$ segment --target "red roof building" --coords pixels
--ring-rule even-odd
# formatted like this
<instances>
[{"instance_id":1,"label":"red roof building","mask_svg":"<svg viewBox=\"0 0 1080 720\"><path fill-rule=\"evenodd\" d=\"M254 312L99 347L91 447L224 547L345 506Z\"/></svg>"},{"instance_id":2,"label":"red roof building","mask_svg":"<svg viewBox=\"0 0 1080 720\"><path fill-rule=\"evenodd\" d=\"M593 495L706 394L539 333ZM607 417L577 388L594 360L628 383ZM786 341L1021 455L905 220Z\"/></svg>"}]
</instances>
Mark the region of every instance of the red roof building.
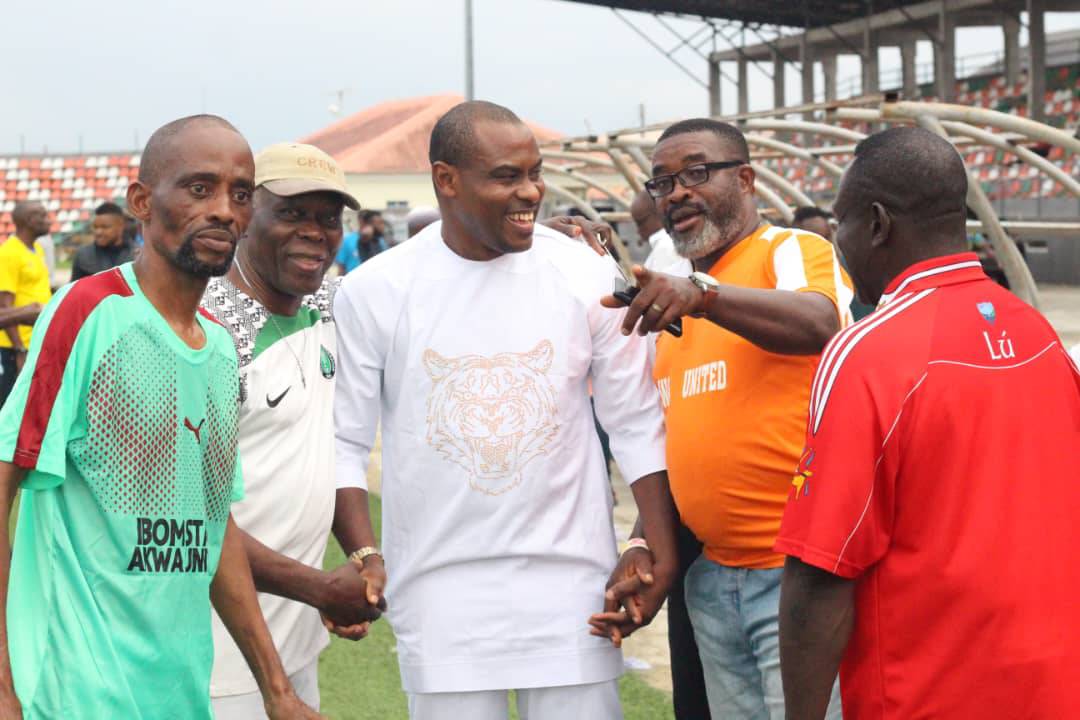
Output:
<instances>
[{"instance_id":1,"label":"red roof building","mask_svg":"<svg viewBox=\"0 0 1080 720\"><path fill-rule=\"evenodd\" d=\"M465 100L455 93L430 96L388 101L358 112L300 140L323 149L337 160L347 174L370 174L425 173L429 170L428 153L430 134L437 120L451 108ZM559 138L562 134L526 121L540 142Z\"/></svg>"}]
</instances>

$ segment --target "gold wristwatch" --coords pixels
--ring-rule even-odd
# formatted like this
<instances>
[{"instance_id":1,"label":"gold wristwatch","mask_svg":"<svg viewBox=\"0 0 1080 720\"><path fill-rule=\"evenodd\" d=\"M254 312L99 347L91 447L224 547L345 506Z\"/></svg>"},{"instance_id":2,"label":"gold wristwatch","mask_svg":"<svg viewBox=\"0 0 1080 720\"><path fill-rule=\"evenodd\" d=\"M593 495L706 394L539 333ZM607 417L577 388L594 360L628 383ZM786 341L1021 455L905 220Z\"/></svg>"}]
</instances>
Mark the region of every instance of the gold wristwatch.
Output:
<instances>
[{"instance_id":1,"label":"gold wristwatch","mask_svg":"<svg viewBox=\"0 0 1080 720\"><path fill-rule=\"evenodd\" d=\"M373 546L365 546L354 551L349 555L348 560L363 568L365 559L372 555L376 555L383 559L382 554L378 548Z\"/></svg>"}]
</instances>

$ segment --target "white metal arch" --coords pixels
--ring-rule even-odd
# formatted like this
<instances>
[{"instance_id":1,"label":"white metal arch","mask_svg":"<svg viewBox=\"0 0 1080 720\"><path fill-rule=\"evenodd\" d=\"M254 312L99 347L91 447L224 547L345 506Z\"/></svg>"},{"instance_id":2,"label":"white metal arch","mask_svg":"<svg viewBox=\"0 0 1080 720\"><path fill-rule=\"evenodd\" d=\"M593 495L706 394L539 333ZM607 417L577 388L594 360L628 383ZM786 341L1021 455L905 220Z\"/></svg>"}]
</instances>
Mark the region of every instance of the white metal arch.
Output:
<instances>
[{"instance_id":1,"label":"white metal arch","mask_svg":"<svg viewBox=\"0 0 1080 720\"><path fill-rule=\"evenodd\" d=\"M1064 149L1067 153L1080 154L1080 139L1060 129L1028 119L982 108L927 102L895 102L885 99L874 107L861 100L829 105L822 122L786 119L789 108L729 119L743 124L748 144L821 168L834 179L843 175L841 167L824 156L847 155L866 134L835 123L849 122L894 123L917 123L960 145L974 144L1008 151L1059 184L1076 197L1080 197L1080 182L1053 162L1021 145L1025 142L1039 142ZM1006 231L1029 234L1039 232L1053 235L1080 237L1080 223L1001 222L978 180L970 173L968 204L979 220L968 224L985 230L1015 292L1034 306L1038 304L1038 291L1027 267ZM665 125L657 124L635 130L621 130L598 138L594 136L558 141L559 149L544 150L546 158L571 160L620 172L630 189L638 191L650 168L646 154L655 143L640 136L644 132L661 131ZM763 165L764 158L757 155L752 164L757 175L756 194L768 206L775 208L788 223L791 218L791 208L782 195L799 204L812 203L806 188ZM802 134L808 141L801 146L756 131ZM564 171L591 186L581 168ZM595 158L591 153L607 153L609 162ZM604 187L605 195L614 195Z\"/></svg>"}]
</instances>

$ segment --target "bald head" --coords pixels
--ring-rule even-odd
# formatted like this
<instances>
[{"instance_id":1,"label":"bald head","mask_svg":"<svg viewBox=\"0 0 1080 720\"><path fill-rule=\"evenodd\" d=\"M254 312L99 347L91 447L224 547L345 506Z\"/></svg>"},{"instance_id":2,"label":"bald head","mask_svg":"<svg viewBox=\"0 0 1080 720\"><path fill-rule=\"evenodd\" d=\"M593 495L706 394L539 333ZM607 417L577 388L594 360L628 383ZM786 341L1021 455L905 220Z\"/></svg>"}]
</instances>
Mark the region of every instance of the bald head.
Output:
<instances>
[{"instance_id":1,"label":"bald head","mask_svg":"<svg viewBox=\"0 0 1080 720\"><path fill-rule=\"evenodd\" d=\"M475 126L482 122L490 122L516 124L523 124L519 117L509 109L496 104L484 101L471 101L461 103L453 107L438 120L432 131L429 148L429 160L433 165L437 162L443 162L449 165L460 166L466 164L471 155L476 152L476 141Z\"/></svg>"},{"instance_id":2,"label":"bald head","mask_svg":"<svg viewBox=\"0 0 1080 720\"><path fill-rule=\"evenodd\" d=\"M40 212L44 209L41 203L36 201L23 201L16 204L13 209L11 214L12 222L17 226L23 226L27 225L31 218Z\"/></svg>"},{"instance_id":3,"label":"bald head","mask_svg":"<svg viewBox=\"0 0 1080 720\"><path fill-rule=\"evenodd\" d=\"M435 208L426 206L421 206L411 210L406 217L407 232L407 236L411 238L429 225L440 220L441 216L439 210Z\"/></svg>"},{"instance_id":4,"label":"bald head","mask_svg":"<svg viewBox=\"0 0 1080 720\"><path fill-rule=\"evenodd\" d=\"M630 214L636 226L640 240L644 243L652 235L663 227L662 220L652 197L644 189L635 194L630 206Z\"/></svg>"},{"instance_id":5,"label":"bald head","mask_svg":"<svg viewBox=\"0 0 1080 720\"><path fill-rule=\"evenodd\" d=\"M936 224L944 218L962 224L966 216L967 173L961 157L950 142L930 131L917 127L896 127L870 136L859 143L855 150L854 159L847 172L845 183L855 196L882 203L900 218L906 218L915 223Z\"/></svg>"},{"instance_id":6,"label":"bald head","mask_svg":"<svg viewBox=\"0 0 1080 720\"><path fill-rule=\"evenodd\" d=\"M24 201L16 204L12 210L11 218L18 236L26 242L31 242L37 238L48 233L50 228L50 223L47 210L42 203L35 201Z\"/></svg>"},{"instance_id":7,"label":"bald head","mask_svg":"<svg viewBox=\"0 0 1080 720\"><path fill-rule=\"evenodd\" d=\"M152 188L161 177L162 171L173 159L178 148L177 140L190 128L208 125L226 128L240 135L239 131L225 119L215 115L201 114L177 119L162 126L151 135L141 156L138 181Z\"/></svg>"},{"instance_id":8,"label":"bald head","mask_svg":"<svg viewBox=\"0 0 1080 720\"><path fill-rule=\"evenodd\" d=\"M966 247L966 213L967 173L962 160L950 142L929 131L915 127L896 127L871 136L856 145L854 159L842 178L834 208L838 223L834 241L844 257L860 298L875 305L890 281L913 264L924 260L964 251Z\"/></svg>"}]
</instances>

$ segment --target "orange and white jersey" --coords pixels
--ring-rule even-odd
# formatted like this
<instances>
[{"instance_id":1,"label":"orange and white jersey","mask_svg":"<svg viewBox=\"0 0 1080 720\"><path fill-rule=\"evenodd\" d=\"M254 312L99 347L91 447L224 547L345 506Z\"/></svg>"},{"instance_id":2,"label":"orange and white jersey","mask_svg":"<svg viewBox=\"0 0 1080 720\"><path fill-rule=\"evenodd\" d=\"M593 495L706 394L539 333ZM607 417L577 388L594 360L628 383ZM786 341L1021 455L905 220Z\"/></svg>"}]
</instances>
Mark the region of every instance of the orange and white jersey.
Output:
<instances>
[{"instance_id":1,"label":"orange and white jersey","mask_svg":"<svg viewBox=\"0 0 1080 720\"><path fill-rule=\"evenodd\" d=\"M781 355L768 352L743 338L704 319L685 318L682 338L663 335L658 339L654 376L666 411L668 468L671 486L683 520L705 544L705 555L717 563L735 567L766 568L782 566L782 556L773 550L791 480L802 447L811 382L820 356ZM831 244L816 234L765 224L726 252L708 273L722 283L744 287L823 294L835 305L842 327L850 323L851 284Z\"/></svg>"},{"instance_id":2,"label":"orange and white jersey","mask_svg":"<svg viewBox=\"0 0 1080 720\"><path fill-rule=\"evenodd\" d=\"M832 245L816 233L767 225L758 237L769 244L769 261L766 267L772 270L771 278L774 289L800 292L811 291L826 295L836 303L842 328L852 323L850 306L854 296L853 286Z\"/></svg>"}]
</instances>

